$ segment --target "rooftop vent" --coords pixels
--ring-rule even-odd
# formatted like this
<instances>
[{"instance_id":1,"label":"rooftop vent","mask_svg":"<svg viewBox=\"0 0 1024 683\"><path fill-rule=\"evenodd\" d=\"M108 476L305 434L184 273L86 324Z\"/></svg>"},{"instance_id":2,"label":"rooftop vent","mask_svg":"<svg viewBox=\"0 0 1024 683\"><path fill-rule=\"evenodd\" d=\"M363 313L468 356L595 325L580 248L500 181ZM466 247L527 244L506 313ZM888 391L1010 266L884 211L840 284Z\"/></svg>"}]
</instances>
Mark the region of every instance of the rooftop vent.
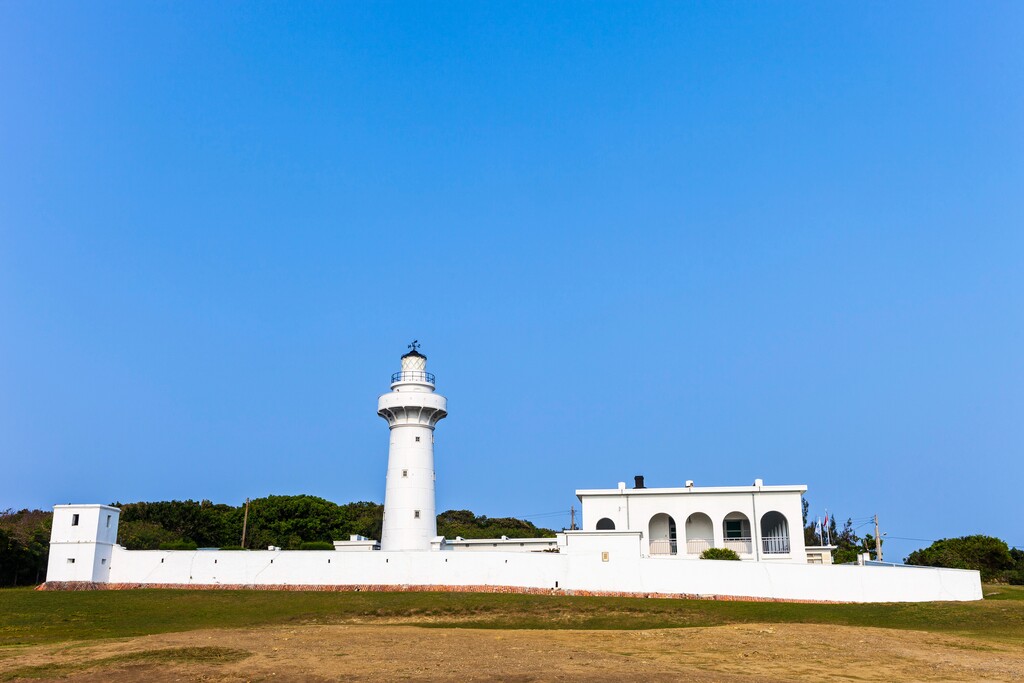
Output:
<instances>
[{"instance_id":1,"label":"rooftop vent","mask_svg":"<svg viewBox=\"0 0 1024 683\"><path fill-rule=\"evenodd\" d=\"M635 484L634 489L645 489L644 479L644 475L637 475L633 478L635 479Z\"/></svg>"}]
</instances>

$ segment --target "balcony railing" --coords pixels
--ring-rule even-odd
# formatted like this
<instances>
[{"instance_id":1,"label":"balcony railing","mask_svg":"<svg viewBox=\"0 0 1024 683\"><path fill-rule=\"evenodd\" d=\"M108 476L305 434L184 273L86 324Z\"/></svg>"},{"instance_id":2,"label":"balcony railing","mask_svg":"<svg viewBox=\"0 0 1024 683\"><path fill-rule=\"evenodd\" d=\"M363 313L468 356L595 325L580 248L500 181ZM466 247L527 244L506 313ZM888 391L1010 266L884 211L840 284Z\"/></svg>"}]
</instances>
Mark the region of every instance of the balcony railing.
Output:
<instances>
[{"instance_id":1,"label":"balcony railing","mask_svg":"<svg viewBox=\"0 0 1024 683\"><path fill-rule=\"evenodd\" d=\"M713 547L713 541L709 539L688 539L686 542L686 548L687 554L699 555L709 548Z\"/></svg>"},{"instance_id":2,"label":"balcony railing","mask_svg":"<svg viewBox=\"0 0 1024 683\"><path fill-rule=\"evenodd\" d=\"M401 371L393 374L391 378L391 383L406 382L412 382L427 383L433 385L435 382L435 376L431 373L423 371Z\"/></svg>"},{"instance_id":3,"label":"balcony railing","mask_svg":"<svg viewBox=\"0 0 1024 683\"><path fill-rule=\"evenodd\" d=\"M762 538L762 549L764 554L789 554L791 550L790 538L786 536L771 536ZM753 543L751 537L724 538L721 547L730 549L741 555L749 555L753 553ZM659 539L650 541L650 555L675 555L677 551L677 541ZM709 548L716 547L714 541L710 539L686 539L685 544L685 552L689 555L699 555Z\"/></svg>"},{"instance_id":4,"label":"balcony railing","mask_svg":"<svg viewBox=\"0 0 1024 683\"><path fill-rule=\"evenodd\" d=\"M762 549L765 554L790 554L790 539L786 536L772 536L762 538Z\"/></svg>"},{"instance_id":5,"label":"balcony railing","mask_svg":"<svg viewBox=\"0 0 1024 683\"><path fill-rule=\"evenodd\" d=\"M650 540L650 553L652 556L659 555L675 555L677 552L677 543L674 541L665 539L661 540Z\"/></svg>"},{"instance_id":6,"label":"balcony railing","mask_svg":"<svg viewBox=\"0 0 1024 683\"><path fill-rule=\"evenodd\" d=\"M724 547L732 550L739 554L752 554L752 543L750 537L735 537L724 539Z\"/></svg>"}]
</instances>

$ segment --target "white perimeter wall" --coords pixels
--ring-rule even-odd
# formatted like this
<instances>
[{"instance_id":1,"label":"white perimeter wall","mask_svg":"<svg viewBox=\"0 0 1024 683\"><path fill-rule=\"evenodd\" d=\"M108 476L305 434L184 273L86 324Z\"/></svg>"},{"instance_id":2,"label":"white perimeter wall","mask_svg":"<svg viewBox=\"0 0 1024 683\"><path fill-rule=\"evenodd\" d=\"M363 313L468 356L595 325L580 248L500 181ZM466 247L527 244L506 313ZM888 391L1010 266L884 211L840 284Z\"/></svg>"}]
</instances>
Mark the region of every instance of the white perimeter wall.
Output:
<instances>
[{"instance_id":1,"label":"white perimeter wall","mask_svg":"<svg viewBox=\"0 0 1024 683\"><path fill-rule=\"evenodd\" d=\"M111 583L136 583L278 585L403 585L485 585L553 588L564 574L562 557L555 553L483 552L381 551L358 553L327 551L129 551L118 546L115 550L110 577Z\"/></svg>"},{"instance_id":2,"label":"white perimeter wall","mask_svg":"<svg viewBox=\"0 0 1024 683\"><path fill-rule=\"evenodd\" d=\"M328 551L129 551L115 545L108 580L113 583L263 585L404 585L470 586L485 585L609 592L689 594L803 600L858 602L903 602L982 599L979 572L933 568L814 565L700 560L683 557L641 557L639 550L644 539L637 532L589 533L568 533L560 553L484 552L389 552L343 553ZM58 574L48 581L82 580Z\"/></svg>"}]
</instances>

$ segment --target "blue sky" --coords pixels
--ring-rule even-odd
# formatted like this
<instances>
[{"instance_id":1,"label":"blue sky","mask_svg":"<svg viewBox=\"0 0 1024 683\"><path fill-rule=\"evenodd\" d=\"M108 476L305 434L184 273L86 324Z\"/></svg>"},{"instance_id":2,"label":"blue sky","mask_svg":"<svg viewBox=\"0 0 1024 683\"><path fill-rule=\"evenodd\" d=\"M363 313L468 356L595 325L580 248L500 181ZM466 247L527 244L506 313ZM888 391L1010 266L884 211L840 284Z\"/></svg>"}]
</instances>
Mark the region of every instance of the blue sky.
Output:
<instances>
[{"instance_id":1,"label":"blue sky","mask_svg":"<svg viewBox=\"0 0 1024 683\"><path fill-rule=\"evenodd\" d=\"M57 3L0 3L0 462L0 507L189 498L234 503L265 494L311 493L339 502L382 499L388 435L374 405L411 338L420 339L451 410L437 432L438 506L563 526L576 488L604 487L643 473L650 485L807 483L812 510L861 519L877 512L890 536L926 539L985 532L1024 545L1018 498L1024 463L1024 45L1019 39L1024 7L1013 3L709 4ZM892 539L886 547L901 557L922 543Z\"/></svg>"}]
</instances>

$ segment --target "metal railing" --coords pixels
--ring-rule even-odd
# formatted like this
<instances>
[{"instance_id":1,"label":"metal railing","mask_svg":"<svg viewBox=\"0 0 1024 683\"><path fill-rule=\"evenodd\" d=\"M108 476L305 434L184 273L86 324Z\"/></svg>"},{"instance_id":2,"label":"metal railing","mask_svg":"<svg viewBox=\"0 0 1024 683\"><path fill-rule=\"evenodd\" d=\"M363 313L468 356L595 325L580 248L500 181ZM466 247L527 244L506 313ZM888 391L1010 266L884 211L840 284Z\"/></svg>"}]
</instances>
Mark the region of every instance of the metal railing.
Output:
<instances>
[{"instance_id":1,"label":"metal railing","mask_svg":"<svg viewBox=\"0 0 1024 683\"><path fill-rule=\"evenodd\" d=\"M431 384L435 384L435 376L431 373L423 371L401 371L393 374L391 378L392 384L399 382L419 382Z\"/></svg>"},{"instance_id":2,"label":"metal railing","mask_svg":"<svg viewBox=\"0 0 1024 683\"><path fill-rule=\"evenodd\" d=\"M753 552L752 547L752 539L749 537L724 538L724 547L732 550L739 554L750 554Z\"/></svg>"},{"instance_id":3,"label":"metal railing","mask_svg":"<svg viewBox=\"0 0 1024 683\"><path fill-rule=\"evenodd\" d=\"M789 554L791 550L790 538L786 536L771 536L762 538L762 549L764 554ZM724 538L721 547L730 549L741 555L749 555L753 553L753 543L751 537ZM675 555L677 551L677 542L665 539L650 540L650 555ZM686 539L685 544L685 552L690 555L699 555L709 548L716 547L714 541L710 539Z\"/></svg>"},{"instance_id":4,"label":"metal railing","mask_svg":"<svg viewBox=\"0 0 1024 683\"><path fill-rule=\"evenodd\" d=\"M713 541L710 539L688 539L686 542L686 554L699 555L709 548L713 547Z\"/></svg>"},{"instance_id":5,"label":"metal railing","mask_svg":"<svg viewBox=\"0 0 1024 683\"><path fill-rule=\"evenodd\" d=\"M762 538L762 549L765 554L790 554L790 540L788 536L771 536Z\"/></svg>"},{"instance_id":6,"label":"metal railing","mask_svg":"<svg viewBox=\"0 0 1024 683\"><path fill-rule=\"evenodd\" d=\"M661 539L659 540L650 540L650 555L675 555L677 552L677 542L665 539Z\"/></svg>"}]
</instances>

